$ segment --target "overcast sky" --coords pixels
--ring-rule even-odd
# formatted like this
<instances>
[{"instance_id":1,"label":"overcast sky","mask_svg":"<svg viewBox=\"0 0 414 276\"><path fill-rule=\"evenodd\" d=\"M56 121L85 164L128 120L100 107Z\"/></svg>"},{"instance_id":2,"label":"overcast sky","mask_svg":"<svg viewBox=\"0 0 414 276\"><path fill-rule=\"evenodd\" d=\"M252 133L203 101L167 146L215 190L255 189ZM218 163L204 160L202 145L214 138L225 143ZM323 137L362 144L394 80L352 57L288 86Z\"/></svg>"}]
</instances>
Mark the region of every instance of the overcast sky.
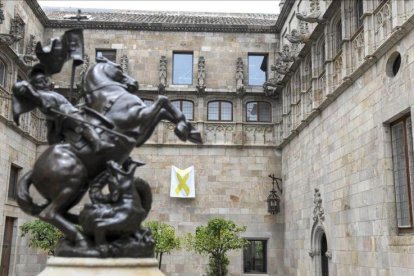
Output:
<instances>
[{"instance_id":1,"label":"overcast sky","mask_svg":"<svg viewBox=\"0 0 414 276\"><path fill-rule=\"evenodd\" d=\"M278 1L273 0L261 1L222 1L218 0L214 1L147 1L134 0L126 1L81 1L83 0L74 1L62 0L58 1L40 0L39 3L42 7L83 8L121 9L130 10L164 11L180 11L211 12L249 13L270 13L277 14L279 11Z\"/></svg>"}]
</instances>

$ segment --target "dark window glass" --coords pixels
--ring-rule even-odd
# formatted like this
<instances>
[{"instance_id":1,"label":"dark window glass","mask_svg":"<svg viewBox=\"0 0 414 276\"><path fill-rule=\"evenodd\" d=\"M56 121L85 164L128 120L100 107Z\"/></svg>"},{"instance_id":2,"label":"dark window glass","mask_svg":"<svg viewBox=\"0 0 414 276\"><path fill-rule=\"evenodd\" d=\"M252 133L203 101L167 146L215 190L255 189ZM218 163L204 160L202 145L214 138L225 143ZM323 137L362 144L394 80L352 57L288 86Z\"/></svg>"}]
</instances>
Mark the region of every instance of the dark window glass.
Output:
<instances>
[{"instance_id":1,"label":"dark window glass","mask_svg":"<svg viewBox=\"0 0 414 276\"><path fill-rule=\"evenodd\" d=\"M363 24L363 0L356 0L355 6L356 14L356 28L359 29Z\"/></svg>"},{"instance_id":2,"label":"dark window glass","mask_svg":"<svg viewBox=\"0 0 414 276\"><path fill-rule=\"evenodd\" d=\"M214 101L208 103L208 120L213 121L232 121L232 104L231 102L221 101Z\"/></svg>"},{"instance_id":3,"label":"dark window glass","mask_svg":"<svg viewBox=\"0 0 414 276\"><path fill-rule=\"evenodd\" d=\"M248 69L249 81L249 85L263 85L267 78L267 55L261 54L249 54L248 59Z\"/></svg>"},{"instance_id":4,"label":"dark window glass","mask_svg":"<svg viewBox=\"0 0 414 276\"><path fill-rule=\"evenodd\" d=\"M146 106L148 106L152 105L154 101L149 99L142 99L142 100Z\"/></svg>"},{"instance_id":5,"label":"dark window glass","mask_svg":"<svg viewBox=\"0 0 414 276\"><path fill-rule=\"evenodd\" d=\"M193 54L191 53L174 53L173 56L173 84L192 84L192 72Z\"/></svg>"},{"instance_id":6,"label":"dark window glass","mask_svg":"<svg viewBox=\"0 0 414 276\"><path fill-rule=\"evenodd\" d=\"M392 69L394 77L397 74L400 68L401 62L401 57L399 53L398 55L393 63Z\"/></svg>"},{"instance_id":7,"label":"dark window glass","mask_svg":"<svg viewBox=\"0 0 414 276\"><path fill-rule=\"evenodd\" d=\"M186 119L190 120L194 120L194 106L193 102L185 100L174 100L173 102L172 100L172 104L181 111L185 115Z\"/></svg>"},{"instance_id":8,"label":"dark window glass","mask_svg":"<svg viewBox=\"0 0 414 276\"><path fill-rule=\"evenodd\" d=\"M267 273L267 240L248 240L248 244L245 246L243 254L243 259L244 273Z\"/></svg>"},{"instance_id":9,"label":"dark window glass","mask_svg":"<svg viewBox=\"0 0 414 276\"><path fill-rule=\"evenodd\" d=\"M96 57L104 57L113 62L116 62L116 50L96 50Z\"/></svg>"},{"instance_id":10,"label":"dark window glass","mask_svg":"<svg viewBox=\"0 0 414 276\"><path fill-rule=\"evenodd\" d=\"M246 119L247 121L256 122L270 122L271 120L271 107L270 103L264 102L248 102L246 106Z\"/></svg>"},{"instance_id":11,"label":"dark window glass","mask_svg":"<svg viewBox=\"0 0 414 276\"><path fill-rule=\"evenodd\" d=\"M413 228L413 206L412 202L414 189L413 190L412 182L414 177L413 146L413 141L411 121L411 117L406 117L391 125L391 136L392 150L393 166L394 184L397 209L397 220L399 228Z\"/></svg>"},{"instance_id":12,"label":"dark window glass","mask_svg":"<svg viewBox=\"0 0 414 276\"><path fill-rule=\"evenodd\" d=\"M19 175L21 168L13 164L12 163L10 170L9 182L8 193L8 198L14 200L16 200L16 191L17 183Z\"/></svg>"},{"instance_id":13,"label":"dark window glass","mask_svg":"<svg viewBox=\"0 0 414 276\"><path fill-rule=\"evenodd\" d=\"M5 86L6 74L6 67L5 63L1 60L0 61L0 86Z\"/></svg>"},{"instance_id":14,"label":"dark window glass","mask_svg":"<svg viewBox=\"0 0 414 276\"><path fill-rule=\"evenodd\" d=\"M335 48L336 46L336 52L339 52L341 50L342 38L342 24L340 19L336 25L336 43Z\"/></svg>"}]
</instances>

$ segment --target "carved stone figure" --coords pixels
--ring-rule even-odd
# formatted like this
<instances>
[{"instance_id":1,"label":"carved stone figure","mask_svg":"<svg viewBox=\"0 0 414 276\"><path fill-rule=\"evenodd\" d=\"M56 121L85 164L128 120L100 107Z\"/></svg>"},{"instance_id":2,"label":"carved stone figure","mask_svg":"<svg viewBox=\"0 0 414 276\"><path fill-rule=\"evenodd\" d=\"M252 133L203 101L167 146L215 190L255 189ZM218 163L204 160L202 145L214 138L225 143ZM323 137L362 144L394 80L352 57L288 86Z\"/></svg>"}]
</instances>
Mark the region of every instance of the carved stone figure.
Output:
<instances>
[{"instance_id":1,"label":"carved stone figure","mask_svg":"<svg viewBox=\"0 0 414 276\"><path fill-rule=\"evenodd\" d=\"M202 56L199 57L198 66L198 72L197 79L198 83L196 87L199 94L204 94L206 86L205 83L206 74L205 69L205 58Z\"/></svg>"},{"instance_id":2,"label":"carved stone figure","mask_svg":"<svg viewBox=\"0 0 414 276\"><path fill-rule=\"evenodd\" d=\"M167 84L167 60L165 56L161 56L160 60L159 77L159 87L158 85L159 90L158 90L160 94L165 93L165 89Z\"/></svg>"},{"instance_id":3,"label":"carved stone figure","mask_svg":"<svg viewBox=\"0 0 414 276\"><path fill-rule=\"evenodd\" d=\"M320 192L318 188L315 188L314 193L314 206L313 215L313 219L315 222L319 220L320 221L324 221L325 218L324 214L324 210L322 206L322 200Z\"/></svg>"},{"instance_id":4,"label":"carved stone figure","mask_svg":"<svg viewBox=\"0 0 414 276\"><path fill-rule=\"evenodd\" d=\"M152 257L154 244L149 232L140 225L147 215L151 205L151 193L148 184L140 178L134 177L134 170L143 163L132 160L129 156L133 149L142 145L149 139L160 120L167 120L175 124L175 133L180 140L202 143L200 134L185 117L165 96L161 96L150 106L146 106L141 99L132 93L137 91L138 82L123 72L121 66L104 58L96 58L97 63L89 68L85 76L84 91L85 106L75 107L55 92L48 90L48 78L51 73L62 67L64 62L82 52L83 44L72 43L65 32L65 39L59 38L52 40L51 45L36 52L41 63L34 66L30 75L29 83L21 82L16 83L13 89L13 114L16 121L20 115L38 107L47 115L54 126L48 132L55 131L54 139L49 139L50 146L37 159L32 170L25 174L19 181L17 187L17 202L23 211L55 226L64 234L64 239L60 241L55 251L56 256L85 257ZM79 215L69 213L70 209L78 203L90 188L91 203L84 208ZM34 202L29 189L32 184L47 202L41 204ZM91 141L86 132L94 132L98 135L99 141ZM107 184L110 194L106 197L99 192ZM95 143L101 143L101 148L96 150ZM83 42L83 37L77 36L77 42Z\"/></svg>"},{"instance_id":5,"label":"carved stone figure","mask_svg":"<svg viewBox=\"0 0 414 276\"><path fill-rule=\"evenodd\" d=\"M3 44L9 46L16 42L17 40L15 36L10 34L0 34L0 44Z\"/></svg>"},{"instance_id":6,"label":"carved stone figure","mask_svg":"<svg viewBox=\"0 0 414 276\"><path fill-rule=\"evenodd\" d=\"M276 96L276 90L279 88L284 87L283 82L282 84L283 75L277 74L275 74L277 75L273 78L268 79L263 85L264 92L266 95L267 96L271 97Z\"/></svg>"},{"instance_id":7,"label":"carved stone figure","mask_svg":"<svg viewBox=\"0 0 414 276\"><path fill-rule=\"evenodd\" d=\"M24 28L25 24L23 20L18 16L15 16L12 20L11 18L10 29L10 34L14 36L16 39L16 41L19 41L24 38Z\"/></svg>"},{"instance_id":8,"label":"carved stone figure","mask_svg":"<svg viewBox=\"0 0 414 276\"><path fill-rule=\"evenodd\" d=\"M296 53L292 51L291 50L289 46L290 45L284 44L281 52L278 52L279 58L281 61L286 62L294 62L296 59Z\"/></svg>"},{"instance_id":9,"label":"carved stone figure","mask_svg":"<svg viewBox=\"0 0 414 276\"><path fill-rule=\"evenodd\" d=\"M246 91L246 89L244 83L244 66L243 61L241 57L240 56L237 60L236 65L236 92L241 95L243 95Z\"/></svg>"},{"instance_id":10,"label":"carved stone figure","mask_svg":"<svg viewBox=\"0 0 414 276\"><path fill-rule=\"evenodd\" d=\"M320 8L320 0L310 0L310 12L309 14L305 12L298 12L296 15L297 18L302 21L310 23L323 23L327 20L323 18L323 15Z\"/></svg>"},{"instance_id":11,"label":"carved stone figure","mask_svg":"<svg viewBox=\"0 0 414 276\"><path fill-rule=\"evenodd\" d=\"M285 75L291 73L290 69L290 66L288 62L283 62L282 59L277 59L276 62L276 64L271 66L271 70L276 72L282 75Z\"/></svg>"},{"instance_id":12,"label":"carved stone figure","mask_svg":"<svg viewBox=\"0 0 414 276\"><path fill-rule=\"evenodd\" d=\"M307 33L302 33L295 29L292 29L291 33L290 34L286 34L285 36L288 41L294 44L302 43L306 43L309 39L309 34Z\"/></svg>"},{"instance_id":13,"label":"carved stone figure","mask_svg":"<svg viewBox=\"0 0 414 276\"><path fill-rule=\"evenodd\" d=\"M34 62L37 61L37 58L35 54L35 49L37 42L34 35L30 35L29 41L28 42L26 46L26 52L24 56L23 54L23 61L29 65L31 65L33 61Z\"/></svg>"},{"instance_id":14,"label":"carved stone figure","mask_svg":"<svg viewBox=\"0 0 414 276\"><path fill-rule=\"evenodd\" d=\"M121 67L123 72L127 74L128 74L128 59L127 55L122 55L121 58Z\"/></svg>"}]
</instances>

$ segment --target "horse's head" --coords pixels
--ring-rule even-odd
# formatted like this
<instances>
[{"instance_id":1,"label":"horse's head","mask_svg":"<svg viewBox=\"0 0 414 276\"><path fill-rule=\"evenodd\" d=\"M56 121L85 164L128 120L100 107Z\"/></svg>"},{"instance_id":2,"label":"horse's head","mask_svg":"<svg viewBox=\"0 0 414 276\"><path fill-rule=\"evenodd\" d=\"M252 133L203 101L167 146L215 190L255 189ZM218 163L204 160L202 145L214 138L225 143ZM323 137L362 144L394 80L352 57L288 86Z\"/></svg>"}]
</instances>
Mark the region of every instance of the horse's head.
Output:
<instances>
[{"instance_id":1,"label":"horse's head","mask_svg":"<svg viewBox=\"0 0 414 276\"><path fill-rule=\"evenodd\" d=\"M123 85L129 92L133 93L138 91L139 85L137 81L123 72L121 66L103 57L99 57L95 59L97 63L90 68L86 74L85 81L85 91L88 93L96 90L104 86L114 83Z\"/></svg>"}]
</instances>

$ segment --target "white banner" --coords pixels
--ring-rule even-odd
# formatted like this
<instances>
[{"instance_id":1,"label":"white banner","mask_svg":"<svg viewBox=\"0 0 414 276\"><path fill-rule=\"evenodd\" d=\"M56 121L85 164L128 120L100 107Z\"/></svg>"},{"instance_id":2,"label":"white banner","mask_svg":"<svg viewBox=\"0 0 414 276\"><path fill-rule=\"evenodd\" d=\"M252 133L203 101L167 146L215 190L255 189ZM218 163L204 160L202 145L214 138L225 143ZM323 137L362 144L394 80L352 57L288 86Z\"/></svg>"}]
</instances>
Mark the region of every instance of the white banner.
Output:
<instances>
[{"instance_id":1,"label":"white banner","mask_svg":"<svg viewBox=\"0 0 414 276\"><path fill-rule=\"evenodd\" d=\"M170 193L170 197L187 198L195 198L195 184L194 169L194 165L186 169L182 170L172 165L171 172L171 180Z\"/></svg>"}]
</instances>

